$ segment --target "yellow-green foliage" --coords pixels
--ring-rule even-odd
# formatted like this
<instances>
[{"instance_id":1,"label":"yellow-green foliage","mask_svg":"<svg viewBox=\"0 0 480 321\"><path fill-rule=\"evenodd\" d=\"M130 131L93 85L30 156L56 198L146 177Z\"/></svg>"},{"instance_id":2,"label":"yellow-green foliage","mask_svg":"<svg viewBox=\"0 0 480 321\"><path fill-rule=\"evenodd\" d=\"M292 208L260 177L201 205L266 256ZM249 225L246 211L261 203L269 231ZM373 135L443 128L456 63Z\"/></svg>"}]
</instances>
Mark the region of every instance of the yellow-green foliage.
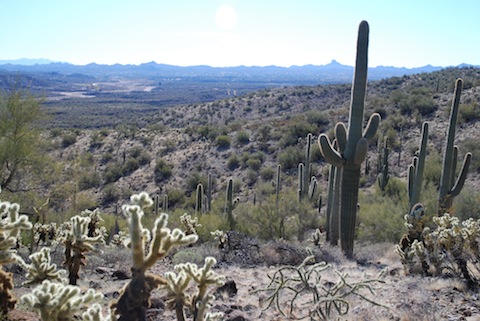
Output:
<instances>
[{"instance_id":1,"label":"yellow-green foliage","mask_svg":"<svg viewBox=\"0 0 480 321\"><path fill-rule=\"evenodd\" d=\"M359 203L360 205L358 215L358 239L362 241L377 242L389 242L396 243L405 231L404 226L404 216L408 209L408 204L406 196L406 187L404 182L392 177L389 182L384 191L381 191L379 187L375 185L376 191L372 194L361 193Z\"/></svg>"},{"instance_id":2,"label":"yellow-green foliage","mask_svg":"<svg viewBox=\"0 0 480 321\"><path fill-rule=\"evenodd\" d=\"M249 203L240 204L234 209L234 214L237 224L237 228L241 231L253 236L267 240L280 239L292 239L294 236L302 240L308 230L317 228L319 224L319 219L317 210L312 207L312 205L306 202L300 202L295 192L282 194L277 207L276 200L276 195L269 196L266 200L256 205Z\"/></svg>"}]
</instances>

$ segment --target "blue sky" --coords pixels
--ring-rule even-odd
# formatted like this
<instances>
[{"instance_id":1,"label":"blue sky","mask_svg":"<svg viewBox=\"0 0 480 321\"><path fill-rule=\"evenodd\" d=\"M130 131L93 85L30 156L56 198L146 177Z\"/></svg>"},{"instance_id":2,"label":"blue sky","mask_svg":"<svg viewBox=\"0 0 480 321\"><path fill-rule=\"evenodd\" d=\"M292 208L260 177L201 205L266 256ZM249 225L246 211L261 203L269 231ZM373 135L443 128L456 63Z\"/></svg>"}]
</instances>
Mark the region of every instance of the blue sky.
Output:
<instances>
[{"instance_id":1,"label":"blue sky","mask_svg":"<svg viewBox=\"0 0 480 321\"><path fill-rule=\"evenodd\" d=\"M367 20L370 25L369 66L381 65L413 68L426 65L449 66L465 63L480 65L480 0L374 0L364 1L356 0L108 0L0 0L0 60L24 58L42 58L79 64L97 63L108 64L138 64L152 61L183 66L197 65L226 66L259 66L272 65L285 66L310 64L323 65L334 59L343 64L354 65L357 27L361 20Z\"/></svg>"}]
</instances>

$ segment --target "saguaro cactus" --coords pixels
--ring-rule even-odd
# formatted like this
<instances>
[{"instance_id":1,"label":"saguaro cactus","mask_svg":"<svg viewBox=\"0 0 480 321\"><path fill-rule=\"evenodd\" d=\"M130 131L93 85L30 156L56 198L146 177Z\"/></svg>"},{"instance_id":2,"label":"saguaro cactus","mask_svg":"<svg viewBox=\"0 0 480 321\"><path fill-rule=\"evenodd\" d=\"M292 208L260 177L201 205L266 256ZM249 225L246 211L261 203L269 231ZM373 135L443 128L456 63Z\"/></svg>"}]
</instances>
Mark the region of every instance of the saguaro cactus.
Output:
<instances>
[{"instance_id":1,"label":"saguaro cactus","mask_svg":"<svg viewBox=\"0 0 480 321\"><path fill-rule=\"evenodd\" d=\"M453 198L459 194L463 187L465 182L472 155L470 152L465 155L464 161L458 177L455 181L455 175L458 152L458 148L454 144L456 125L462 87L463 83L462 79L457 79L455 86L454 97L452 104L449 124L447 133L446 144L444 152L442 171L439 191L438 206L438 215L441 216L446 212L450 211L453 202Z\"/></svg>"},{"instance_id":2,"label":"saguaro cactus","mask_svg":"<svg viewBox=\"0 0 480 321\"><path fill-rule=\"evenodd\" d=\"M426 156L426 149L428 137L428 123L424 122L422 126L421 140L418 155L414 156L413 161L408 170L408 184L409 212L410 213L416 204L420 202L420 192L422 187L423 181L423 175Z\"/></svg>"},{"instance_id":3,"label":"saguaro cactus","mask_svg":"<svg viewBox=\"0 0 480 321\"><path fill-rule=\"evenodd\" d=\"M196 199L195 214L203 214L205 211L205 206L203 203L204 195L204 191L203 186L200 182L197 186L196 193Z\"/></svg>"},{"instance_id":4,"label":"saguaro cactus","mask_svg":"<svg viewBox=\"0 0 480 321\"><path fill-rule=\"evenodd\" d=\"M233 201L233 179L229 179L227 187L226 194L225 212L227 216L227 219L229 224L230 230L234 230L235 223L233 215L234 202Z\"/></svg>"},{"instance_id":5,"label":"saguaro cactus","mask_svg":"<svg viewBox=\"0 0 480 321\"><path fill-rule=\"evenodd\" d=\"M388 158L389 154L388 143L388 137L385 137L384 141L384 145L382 149L381 156L379 159L381 160L379 167L380 170L377 179L378 184L381 190L384 191L388 183L389 179L389 169Z\"/></svg>"},{"instance_id":6,"label":"saguaro cactus","mask_svg":"<svg viewBox=\"0 0 480 321\"><path fill-rule=\"evenodd\" d=\"M377 113L372 114L365 130L362 134L364 111L364 104L367 80L368 58L368 45L369 27L367 21L362 21L359 26L357 46L357 51L349 118L349 126L348 131L343 123L338 123L335 128L335 135L339 148L339 152L334 148L327 135L321 134L318 140L321 152L327 162L337 167L342 168L341 199L340 217L341 223L340 237L342 250L350 259L353 255L353 246L358 198L358 194L361 166L366 157L368 146L368 140L374 136L377 130L380 120L380 115Z\"/></svg>"}]
</instances>

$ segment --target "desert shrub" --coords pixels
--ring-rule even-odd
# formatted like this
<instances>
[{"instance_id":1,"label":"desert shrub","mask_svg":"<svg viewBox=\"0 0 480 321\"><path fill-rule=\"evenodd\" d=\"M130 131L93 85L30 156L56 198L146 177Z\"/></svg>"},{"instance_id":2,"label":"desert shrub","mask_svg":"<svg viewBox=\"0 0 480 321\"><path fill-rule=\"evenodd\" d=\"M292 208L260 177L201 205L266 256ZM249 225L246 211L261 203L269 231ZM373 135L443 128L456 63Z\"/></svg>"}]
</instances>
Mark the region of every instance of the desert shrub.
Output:
<instances>
[{"instance_id":1,"label":"desert shrub","mask_svg":"<svg viewBox=\"0 0 480 321\"><path fill-rule=\"evenodd\" d=\"M110 152L104 152L106 153L102 153L100 161L101 164L106 164L112 160L113 158L113 154Z\"/></svg>"},{"instance_id":2,"label":"desert shrub","mask_svg":"<svg viewBox=\"0 0 480 321\"><path fill-rule=\"evenodd\" d=\"M77 135L73 132L69 132L62 135L61 146L63 148L69 147L70 146L76 143L77 139Z\"/></svg>"},{"instance_id":3,"label":"desert shrub","mask_svg":"<svg viewBox=\"0 0 480 321\"><path fill-rule=\"evenodd\" d=\"M465 186L461 193L455 198L454 205L454 214L462 221L466 220L470 218L476 219L480 219L480 192L469 186Z\"/></svg>"},{"instance_id":4,"label":"desert shrub","mask_svg":"<svg viewBox=\"0 0 480 321\"><path fill-rule=\"evenodd\" d=\"M262 165L262 161L258 159L254 158L251 158L247 160L246 164L248 168L254 171L258 171L261 167Z\"/></svg>"},{"instance_id":5,"label":"desert shrub","mask_svg":"<svg viewBox=\"0 0 480 321\"><path fill-rule=\"evenodd\" d=\"M279 151L278 158L279 162L283 170L285 171L297 168L297 167L299 163L304 161L304 153L299 147L293 146L288 146L280 152Z\"/></svg>"},{"instance_id":6,"label":"desert shrub","mask_svg":"<svg viewBox=\"0 0 480 321\"><path fill-rule=\"evenodd\" d=\"M437 108L431 95L426 89L422 88L418 88L407 91L396 91L392 92L391 98L394 104L399 107L400 111L402 115L413 115L417 113L423 116L427 115L435 111Z\"/></svg>"},{"instance_id":7,"label":"desert shrub","mask_svg":"<svg viewBox=\"0 0 480 321\"><path fill-rule=\"evenodd\" d=\"M107 184L102 190L103 197L102 198L102 205L107 205L112 203L118 200L120 196L120 192L117 187L113 184Z\"/></svg>"},{"instance_id":8,"label":"desert shrub","mask_svg":"<svg viewBox=\"0 0 480 321\"><path fill-rule=\"evenodd\" d=\"M400 204L392 202L388 196L384 197L376 197L373 202L360 202L360 208L358 214L358 220L359 226L357 231L358 235L357 240L377 243L378 242L386 242L397 243L401 238L404 232L404 216L407 210L408 204Z\"/></svg>"},{"instance_id":9,"label":"desert shrub","mask_svg":"<svg viewBox=\"0 0 480 321\"><path fill-rule=\"evenodd\" d=\"M139 155L137 159L139 163L140 166L148 165L151 161L152 160L152 156L147 152L144 151Z\"/></svg>"},{"instance_id":10,"label":"desert shrub","mask_svg":"<svg viewBox=\"0 0 480 321\"><path fill-rule=\"evenodd\" d=\"M104 174L104 180L106 184L115 182L116 181L120 178L121 178L123 174L123 171L122 164L117 162L115 163L111 163L107 165Z\"/></svg>"},{"instance_id":11,"label":"desert shrub","mask_svg":"<svg viewBox=\"0 0 480 321\"><path fill-rule=\"evenodd\" d=\"M478 121L480 118L480 106L475 102L470 102L472 103L465 104L459 108L458 115L458 123L460 124L472 122L474 121Z\"/></svg>"},{"instance_id":12,"label":"desert shrub","mask_svg":"<svg viewBox=\"0 0 480 321\"><path fill-rule=\"evenodd\" d=\"M246 178L246 182L249 186L253 186L257 181L258 177L258 171L252 170L253 169L248 169L247 171Z\"/></svg>"},{"instance_id":13,"label":"desert shrub","mask_svg":"<svg viewBox=\"0 0 480 321\"><path fill-rule=\"evenodd\" d=\"M199 264L203 263L204 258L200 253L199 254L197 249L189 248L186 248L179 250L173 255L172 260L172 264L177 265L177 264L188 263Z\"/></svg>"},{"instance_id":14,"label":"desert shrub","mask_svg":"<svg viewBox=\"0 0 480 321\"><path fill-rule=\"evenodd\" d=\"M201 225L197 230L197 234L201 242L211 241L213 238L211 232L218 230L222 230L224 231L228 230L228 224L227 217L217 210L211 213L206 213L199 216L199 222Z\"/></svg>"},{"instance_id":15,"label":"desert shrub","mask_svg":"<svg viewBox=\"0 0 480 321\"><path fill-rule=\"evenodd\" d=\"M96 171L92 171L94 172L87 173L83 173L80 177L78 182L78 186L79 190L85 190L87 189L99 187L101 184L101 175Z\"/></svg>"},{"instance_id":16,"label":"desert shrub","mask_svg":"<svg viewBox=\"0 0 480 321\"><path fill-rule=\"evenodd\" d=\"M230 148L231 142L231 140L229 136L227 135L220 135L216 137L215 142L215 143L218 147L222 149L226 149Z\"/></svg>"},{"instance_id":17,"label":"desert shrub","mask_svg":"<svg viewBox=\"0 0 480 321\"><path fill-rule=\"evenodd\" d=\"M202 174L199 172L194 172L187 178L185 186L185 190L187 195L189 195L193 192L196 191L198 184L201 183L204 187L207 186L208 182L208 178L206 175Z\"/></svg>"},{"instance_id":18,"label":"desert shrub","mask_svg":"<svg viewBox=\"0 0 480 321\"><path fill-rule=\"evenodd\" d=\"M478 148L478 140L473 138L467 138L462 141L461 145L460 152L464 154L464 153L471 152L472 156L470 165L469 169L469 173L480 173L480 152Z\"/></svg>"},{"instance_id":19,"label":"desert shrub","mask_svg":"<svg viewBox=\"0 0 480 321\"><path fill-rule=\"evenodd\" d=\"M278 206L276 204L276 195L269 196L265 201L257 205L243 203L238 205L234 211L238 229L242 232L267 240L285 239L286 240L294 238L303 239L307 230L317 228L319 223L316 210L309 204L305 202L299 202L296 193L291 193L283 194Z\"/></svg>"},{"instance_id":20,"label":"desert shrub","mask_svg":"<svg viewBox=\"0 0 480 321\"><path fill-rule=\"evenodd\" d=\"M424 174L424 178L425 184L431 184L437 187L439 186L442 169L442 156L434 149L427 157L425 163Z\"/></svg>"},{"instance_id":21,"label":"desert shrub","mask_svg":"<svg viewBox=\"0 0 480 321\"><path fill-rule=\"evenodd\" d=\"M240 131L238 131L236 135L236 144L239 146L245 145L249 143L250 141L250 136L246 131L242 130Z\"/></svg>"},{"instance_id":22,"label":"desert shrub","mask_svg":"<svg viewBox=\"0 0 480 321\"><path fill-rule=\"evenodd\" d=\"M122 176L126 176L132 173L137 170L140 166L140 164L138 160L134 158L128 157L125 162L122 166L121 168L121 172Z\"/></svg>"},{"instance_id":23,"label":"desert shrub","mask_svg":"<svg viewBox=\"0 0 480 321\"><path fill-rule=\"evenodd\" d=\"M237 154L233 154L228 158L227 163L227 167L229 170L233 170L239 167L240 165L240 159Z\"/></svg>"},{"instance_id":24,"label":"desert shrub","mask_svg":"<svg viewBox=\"0 0 480 321\"><path fill-rule=\"evenodd\" d=\"M185 194L183 190L174 188L175 189L170 189L167 191L168 199L168 209L172 209L185 203L186 199L186 198Z\"/></svg>"},{"instance_id":25,"label":"desert shrub","mask_svg":"<svg viewBox=\"0 0 480 321\"><path fill-rule=\"evenodd\" d=\"M163 182L171 177L172 173L172 165L168 163L167 162L167 161L161 158L156 159L156 164L154 168L154 179L157 184Z\"/></svg>"},{"instance_id":26,"label":"desert shrub","mask_svg":"<svg viewBox=\"0 0 480 321\"><path fill-rule=\"evenodd\" d=\"M264 181L268 181L273 179L274 178L276 174L276 170L271 167L264 167L262 168L261 168L259 173L261 177Z\"/></svg>"}]
</instances>

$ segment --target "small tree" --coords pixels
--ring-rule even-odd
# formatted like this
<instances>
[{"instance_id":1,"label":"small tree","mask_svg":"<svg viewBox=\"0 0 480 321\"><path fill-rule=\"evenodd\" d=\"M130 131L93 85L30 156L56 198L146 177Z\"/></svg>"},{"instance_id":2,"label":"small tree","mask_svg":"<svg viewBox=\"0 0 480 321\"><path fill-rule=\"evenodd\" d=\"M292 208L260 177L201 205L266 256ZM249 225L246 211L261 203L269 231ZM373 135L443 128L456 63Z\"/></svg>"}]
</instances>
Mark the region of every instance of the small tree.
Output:
<instances>
[{"instance_id":1,"label":"small tree","mask_svg":"<svg viewBox=\"0 0 480 321\"><path fill-rule=\"evenodd\" d=\"M27 189L25 185L25 180L21 180L20 178L43 167L41 164L44 153L39 152L41 136L39 135L37 126L38 122L44 118L44 114L41 109L40 100L27 93L14 89L8 91L2 92L0 96L0 188L14 192Z\"/></svg>"}]
</instances>

